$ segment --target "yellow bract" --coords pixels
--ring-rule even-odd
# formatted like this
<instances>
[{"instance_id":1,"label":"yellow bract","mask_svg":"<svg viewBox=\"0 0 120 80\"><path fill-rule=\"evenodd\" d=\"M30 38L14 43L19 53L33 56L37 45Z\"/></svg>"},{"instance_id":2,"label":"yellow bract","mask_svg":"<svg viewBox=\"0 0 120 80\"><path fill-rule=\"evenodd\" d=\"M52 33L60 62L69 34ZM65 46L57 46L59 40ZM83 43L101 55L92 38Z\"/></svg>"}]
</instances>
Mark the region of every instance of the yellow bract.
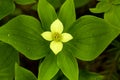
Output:
<instances>
[{"instance_id":1,"label":"yellow bract","mask_svg":"<svg viewBox=\"0 0 120 80\"><path fill-rule=\"evenodd\" d=\"M51 31L50 33L50 31L46 31L41 34L41 35L45 40L50 41L51 41L50 46L50 48L54 53L56 55L61 51L63 47L63 43L61 42L67 42L71 40L72 39L73 39L72 35L68 33L62 33L63 31L63 27L64 29L62 22L58 19L56 19L51 25L50 27Z\"/></svg>"}]
</instances>

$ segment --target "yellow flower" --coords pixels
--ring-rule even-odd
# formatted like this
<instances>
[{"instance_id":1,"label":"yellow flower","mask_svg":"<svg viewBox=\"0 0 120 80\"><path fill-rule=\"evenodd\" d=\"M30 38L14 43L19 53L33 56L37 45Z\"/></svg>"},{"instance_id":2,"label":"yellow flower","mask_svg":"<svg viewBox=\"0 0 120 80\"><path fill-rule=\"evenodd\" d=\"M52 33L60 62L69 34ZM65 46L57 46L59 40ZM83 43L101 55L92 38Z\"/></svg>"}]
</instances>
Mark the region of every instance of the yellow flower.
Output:
<instances>
[{"instance_id":1,"label":"yellow flower","mask_svg":"<svg viewBox=\"0 0 120 80\"><path fill-rule=\"evenodd\" d=\"M63 31L63 27L64 29L62 22L58 19L57 19L51 24L50 28L51 32L50 31L46 31L41 34L41 35L45 40L50 41L51 41L50 44L50 48L54 53L56 55L61 51L63 47L63 43L61 42L67 42L71 40L72 39L73 39L72 35L68 33L62 33Z\"/></svg>"}]
</instances>

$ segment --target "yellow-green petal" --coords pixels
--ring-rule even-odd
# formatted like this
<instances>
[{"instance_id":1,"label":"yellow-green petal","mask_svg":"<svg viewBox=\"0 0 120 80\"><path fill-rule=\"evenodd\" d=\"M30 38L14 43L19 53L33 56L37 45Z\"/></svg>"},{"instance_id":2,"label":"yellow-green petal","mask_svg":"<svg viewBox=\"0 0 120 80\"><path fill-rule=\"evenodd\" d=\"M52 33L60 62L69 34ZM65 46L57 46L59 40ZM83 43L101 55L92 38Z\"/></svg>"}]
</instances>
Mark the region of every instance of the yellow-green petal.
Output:
<instances>
[{"instance_id":1,"label":"yellow-green petal","mask_svg":"<svg viewBox=\"0 0 120 80\"><path fill-rule=\"evenodd\" d=\"M67 42L71 40L72 39L73 39L72 35L68 33L63 33L62 36L62 42Z\"/></svg>"},{"instance_id":2,"label":"yellow-green petal","mask_svg":"<svg viewBox=\"0 0 120 80\"><path fill-rule=\"evenodd\" d=\"M52 41L50 44L50 48L53 52L56 56L60 51L61 51L63 47L63 43L61 42Z\"/></svg>"},{"instance_id":3,"label":"yellow-green petal","mask_svg":"<svg viewBox=\"0 0 120 80\"><path fill-rule=\"evenodd\" d=\"M40 35L44 38L44 39L48 41L52 41L52 33L48 31L44 32Z\"/></svg>"},{"instance_id":4,"label":"yellow-green petal","mask_svg":"<svg viewBox=\"0 0 120 80\"><path fill-rule=\"evenodd\" d=\"M51 32L52 32L55 33L53 32L62 33L63 31L63 26L62 22L58 19L57 19L51 24L50 29L51 27Z\"/></svg>"}]
</instances>

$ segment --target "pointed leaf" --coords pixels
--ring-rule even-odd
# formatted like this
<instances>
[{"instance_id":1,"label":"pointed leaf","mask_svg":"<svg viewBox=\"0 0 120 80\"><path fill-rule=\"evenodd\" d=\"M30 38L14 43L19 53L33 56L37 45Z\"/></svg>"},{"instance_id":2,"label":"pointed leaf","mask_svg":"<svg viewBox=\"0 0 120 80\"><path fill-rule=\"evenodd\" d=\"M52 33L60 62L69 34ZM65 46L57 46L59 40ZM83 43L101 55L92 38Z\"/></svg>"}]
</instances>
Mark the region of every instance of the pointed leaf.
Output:
<instances>
[{"instance_id":1,"label":"pointed leaf","mask_svg":"<svg viewBox=\"0 0 120 80\"><path fill-rule=\"evenodd\" d=\"M50 80L68 80L68 78L63 74L61 70L59 70L59 72Z\"/></svg>"},{"instance_id":2,"label":"pointed leaf","mask_svg":"<svg viewBox=\"0 0 120 80\"><path fill-rule=\"evenodd\" d=\"M40 34L42 33L42 31L41 26L39 21L32 17L30 16L23 15L19 16L13 19L6 24L1 27L0 28L0 40L4 42L9 43L11 45L27 57L34 60L39 59L45 56L49 51L48 43L42 38Z\"/></svg>"},{"instance_id":3,"label":"pointed leaf","mask_svg":"<svg viewBox=\"0 0 120 80\"><path fill-rule=\"evenodd\" d=\"M65 31L69 28L72 23L76 20L75 9L73 0L66 0L62 6L61 5L60 11L58 16L61 21L63 24L65 29L63 30Z\"/></svg>"},{"instance_id":4,"label":"pointed leaf","mask_svg":"<svg viewBox=\"0 0 120 80\"><path fill-rule=\"evenodd\" d=\"M55 75L58 71L59 69L57 65L56 55L53 54L55 53L50 53L41 64L39 67L39 69L38 80L51 80Z\"/></svg>"},{"instance_id":5,"label":"pointed leaf","mask_svg":"<svg viewBox=\"0 0 120 80\"><path fill-rule=\"evenodd\" d=\"M11 13L15 10L15 6L13 2L13 0L0 0L0 20L6 16Z\"/></svg>"},{"instance_id":6,"label":"pointed leaf","mask_svg":"<svg viewBox=\"0 0 120 80\"><path fill-rule=\"evenodd\" d=\"M42 26L44 30L49 30L50 28L50 26L55 19L57 19L57 15L53 6L49 3L48 2L47 0L39 0L38 5L38 14L42 23Z\"/></svg>"},{"instance_id":7,"label":"pointed leaf","mask_svg":"<svg viewBox=\"0 0 120 80\"><path fill-rule=\"evenodd\" d=\"M62 4L63 1L64 3L64 0L46 0L53 6L54 6L55 9L58 9Z\"/></svg>"},{"instance_id":8,"label":"pointed leaf","mask_svg":"<svg viewBox=\"0 0 120 80\"><path fill-rule=\"evenodd\" d=\"M112 41L113 40L118 36L119 32L105 22L103 19L92 16L87 15L89 16L84 16L77 20L69 30L69 32L73 37L73 38L69 43L68 45L71 50L73 51L73 55L74 55L78 58L82 60L84 60L89 61L94 59L99 56Z\"/></svg>"},{"instance_id":9,"label":"pointed leaf","mask_svg":"<svg viewBox=\"0 0 120 80\"><path fill-rule=\"evenodd\" d=\"M0 80L13 80L14 76L14 66L15 62L18 62L18 53L14 48L9 45L2 42L0 42Z\"/></svg>"},{"instance_id":10,"label":"pointed leaf","mask_svg":"<svg viewBox=\"0 0 120 80\"><path fill-rule=\"evenodd\" d=\"M22 67L21 67L17 64L15 64L15 80L37 80L37 79L34 74L30 71Z\"/></svg>"},{"instance_id":11,"label":"pointed leaf","mask_svg":"<svg viewBox=\"0 0 120 80\"><path fill-rule=\"evenodd\" d=\"M60 53L58 54L57 59L57 63L59 67L67 78L70 80L78 80L78 67L76 59L72 56L72 54L65 50L70 49L68 48L64 48L64 50Z\"/></svg>"},{"instance_id":12,"label":"pointed leaf","mask_svg":"<svg viewBox=\"0 0 120 80\"><path fill-rule=\"evenodd\" d=\"M120 30L120 24L119 26L120 22L120 13L119 15L120 9L120 5L113 5L111 9L109 11L104 14L104 19L109 23L113 25L115 25L113 26L119 30Z\"/></svg>"},{"instance_id":13,"label":"pointed leaf","mask_svg":"<svg viewBox=\"0 0 120 80\"><path fill-rule=\"evenodd\" d=\"M32 4L36 2L36 0L16 0L14 1L18 4L25 5Z\"/></svg>"},{"instance_id":14,"label":"pointed leaf","mask_svg":"<svg viewBox=\"0 0 120 80\"><path fill-rule=\"evenodd\" d=\"M106 12L110 9L112 5L109 3L102 1L98 3L96 7L97 8L90 8L90 11L94 13L101 13Z\"/></svg>"}]
</instances>

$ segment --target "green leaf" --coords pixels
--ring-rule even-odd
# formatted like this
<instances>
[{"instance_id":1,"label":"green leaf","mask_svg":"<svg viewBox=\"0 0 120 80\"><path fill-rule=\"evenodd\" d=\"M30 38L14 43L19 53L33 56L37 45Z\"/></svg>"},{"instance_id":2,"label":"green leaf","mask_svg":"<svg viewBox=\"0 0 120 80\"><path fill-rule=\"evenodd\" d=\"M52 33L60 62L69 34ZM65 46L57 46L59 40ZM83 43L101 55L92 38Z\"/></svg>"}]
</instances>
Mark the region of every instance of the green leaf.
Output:
<instances>
[{"instance_id":1,"label":"green leaf","mask_svg":"<svg viewBox=\"0 0 120 80\"><path fill-rule=\"evenodd\" d=\"M64 0L46 0L53 6L54 6L55 9L59 8L62 4L62 2L66 1Z\"/></svg>"},{"instance_id":2,"label":"green leaf","mask_svg":"<svg viewBox=\"0 0 120 80\"><path fill-rule=\"evenodd\" d=\"M0 80L13 80L14 76L14 66L15 62L18 62L18 53L14 48L9 45L2 42L0 42Z\"/></svg>"},{"instance_id":3,"label":"green leaf","mask_svg":"<svg viewBox=\"0 0 120 80\"><path fill-rule=\"evenodd\" d=\"M58 16L61 21L63 24L65 29L63 30L65 31L69 28L72 23L76 20L75 9L73 0L66 0L62 6L61 5L60 11Z\"/></svg>"},{"instance_id":4,"label":"green leaf","mask_svg":"<svg viewBox=\"0 0 120 80\"><path fill-rule=\"evenodd\" d=\"M41 37L41 33L42 31L41 26L39 21L33 17L24 15L21 15L13 19L6 24L1 27L0 28L0 40L7 43L11 45L20 52L30 59L34 60L39 59L43 57L49 52L49 48L48 46L49 44Z\"/></svg>"},{"instance_id":5,"label":"green leaf","mask_svg":"<svg viewBox=\"0 0 120 80\"><path fill-rule=\"evenodd\" d=\"M113 0L112 3L113 4L118 5L116 4L120 4L120 0Z\"/></svg>"},{"instance_id":6,"label":"green leaf","mask_svg":"<svg viewBox=\"0 0 120 80\"><path fill-rule=\"evenodd\" d=\"M77 8L81 7L88 3L90 0L74 0L75 6Z\"/></svg>"},{"instance_id":7,"label":"green leaf","mask_svg":"<svg viewBox=\"0 0 120 80\"><path fill-rule=\"evenodd\" d=\"M112 41L113 40L118 36L119 32L105 22L103 19L99 18L98 18L94 16L86 15L88 16L84 16L77 20L71 27L68 32L69 33L73 36L73 39L67 43L70 43L66 45L70 46L69 47L69 48L75 57L76 56L78 59L82 60L89 61L94 59L100 55Z\"/></svg>"},{"instance_id":8,"label":"green leaf","mask_svg":"<svg viewBox=\"0 0 120 80\"><path fill-rule=\"evenodd\" d=\"M120 24L119 26L120 22L120 13L119 15L120 11L120 5L113 5L111 9L107 12L104 14L104 19L109 23L113 25L115 25L113 26L119 30L120 30Z\"/></svg>"},{"instance_id":9,"label":"green leaf","mask_svg":"<svg viewBox=\"0 0 120 80\"><path fill-rule=\"evenodd\" d=\"M69 80L78 80L78 75L79 71L78 73L78 67L76 59L73 57L71 53L68 52L70 51L65 51L69 49L67 46L66 49L64 45L64 50L61 50L63 51L59 53L57 57L57 63L59 67L65 75Z\"/></svg>"},{"instance_id":10,"label":"green leaf","mask_svg":"<svg viewBox=\"0 0 120 80\"><path fill-rule=\"evenodd\" d=\"M22 67L17 64L15 64L15 80L37 80L37 79L34 74L30 71Z\"/></svg>"},{"instance_id":11,"label":"green leaf","mask_svg":"<svg viewBox=\"0 0 120 80\"><path fill-rule=\"evenodd\" d=\"M61 5L67 0L46 0L53 6L54 6L55 9L57 9L61 7ZM83 6L88 3L89 3L90 0L73 0L75 4L75 8L78 8Z\"/></svg>"},{"instance_id":12,"label":"green leaf","mask_svg":"<svg viewBox=\"0 0 120 80\"><path fill-rule=\"evenodd\" d=\"M38 14L42 23L42 26L45 31L48 30L50 30L50 26L55 19L57 19L57 15L55 11L55 10L51 4L49 4L47 0L39 0L38 5Z\"/></svg>"},{"instance_id":13,"label":"green leaf","mask_svg":"<svg viewBox=\"0 0 120 80\"><path fill-rule=\"evenodd\" d=\"M0 0L0 20L6 16L11 13L15 10L15 6L13 2L13 0Z\"/></svg>"},{"instance_id":14,"label":"green leaf","mask_svg":"<svg viewBox=\"0 0 120 80\"><path fill-rule=\"evenodd\" d=\"M68 79L63 73L60 69L58 72L51 80L68 80Z\"/></svg>"},{"instance_id":15,"label":"green leaf","mask_svg":"<svg viewBox=\"0 0 120 80\"><path fill-rule=\"evenodd\" d=\"M100 2L96 5L96 8L90 8L90 11L94 13L101 13L106 12L110 9L112 5L109 3L102 1Z\"/></svg>"},{"instance_id":16,"label":"green leaf","mask_svg":"<svg viewBox=\"0 0 120 80\"><path fill-rule=\"evenodd\" d=\"M14 1L18 4L25 5L32 4L36 2L36 0L16 0Z\"/></svg>"},{"instance_id":17,"label":"green leaf","mask_svg":"<svg viewBox=\"0 0 120 80\"><path fill-rule=\"evenodd\" d=\"M64 1L65 2L67 0L49 0L47 1L51 3L49 4L52 4L55 8L56 9L60 8ZM73 0L75 4L75 8L78 8L83 6L89 2L91 0Z\"/></svg>"},{"instance_id":18,"label":"green leaf","mask_svg":"<svg viewBox=\"0 0 120 80\"><path fill-rule=\"evenodd\" d=\"M42 62L39 68L38 80L51 80L55 75L58 71L59 69L57 65L56 55L55 55L52 53L51 53L47 56L46 56L45 60Z\"/></svg>"},{"instance_id":19,"label":"green leaf","mask_svg":"<svg viewBox=\"0 0 120 80\"><path fill-rule=\"evenodd\" d=\"M93 72L89 72L84 70L80 70L79 74L80 76L79 75L79 80L103 80L104 77L103 76Z\"/></svg>"}]
</instances>

